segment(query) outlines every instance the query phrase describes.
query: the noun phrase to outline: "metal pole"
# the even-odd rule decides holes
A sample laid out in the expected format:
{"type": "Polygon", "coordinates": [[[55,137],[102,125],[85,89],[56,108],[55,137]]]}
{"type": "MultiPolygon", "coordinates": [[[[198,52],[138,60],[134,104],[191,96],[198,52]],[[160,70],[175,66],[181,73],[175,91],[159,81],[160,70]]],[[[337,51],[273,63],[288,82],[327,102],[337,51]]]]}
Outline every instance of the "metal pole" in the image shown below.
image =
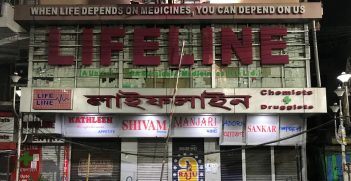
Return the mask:
{"type": "Polygon", "coordinates": [[[346,181],[348,180],[348,176],[347,171],[345,167],[346,167],[346,156],[345,152],[346,138],[346,134],[344,125],[343,116],[342,105],[342,101],[343,100],[339,99],[340,109],[339,113],[340,119],[340,123],[339,128],[341,139],[341,148],[342,166],[343,180],[346,181]]]}
{"type": "Polygon", "coordinates": [[[349,125],[350,123],[350,119],[349,106],[349,102],[348,95],[349,97],[348,88],[348,84],[347,86],[346,82],[344,82],[342,83],[344,88],[345,92],[342,98],[344,105],[343,103],[343,108],[342,110],[344,114],[345,118],[344,120],[346,120],[346,125],[349,125]]]}
{"type": "Polygon", "coordinates": [[[312,21],[313,27],[313,45],[314,49],[315,65],[316,70],[317,86],[320,87],[321,87],[321,85],[320,71],[319,62],[318,49],[317,44],[316,29],[316,25],[315,20],[312,21]]]}
{"type": "Polygon", "coordinates": [[[13,98],[13,110],[17,119],[18,119],[18,126],[17,147],[17,152],[16,169],[16,181],[19,181],[20,165],[21,147],[22,138],[21,137],[22,123],[22,119],[20,113],[17,113],[16,109],[16,105],[15,101],[16,97],[16,85],[14,85],[13,98]]]}
{"type": "Polygon", "coordinates": [[[90,165],[90,152],[88,155],[87,171],[86,177],[86,181],[90,180],[89,179],[90,165]]]}

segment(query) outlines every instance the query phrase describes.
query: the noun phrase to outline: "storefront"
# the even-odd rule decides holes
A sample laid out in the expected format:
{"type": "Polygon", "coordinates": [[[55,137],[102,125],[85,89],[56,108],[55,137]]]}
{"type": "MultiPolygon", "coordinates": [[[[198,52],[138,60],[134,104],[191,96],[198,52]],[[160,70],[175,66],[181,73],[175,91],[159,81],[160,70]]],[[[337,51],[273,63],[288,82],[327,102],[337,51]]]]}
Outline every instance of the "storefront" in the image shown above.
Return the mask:
{"type": "Polygon", "coordinates": [[[14,165],[11,161],[11,156],[15,155],[16,145],[14,138],[14,130],[15,122],[14,115],[10,112],[0,112],[0,166],[1,164],[0,171],[0,180],[7,180],[10,178],[10,174],[13,169],[14,169],[14,165]]]}
{"type": "Polygon", "coordinates": [[[17,21],[29,27],[31,34],[29,87],[22,89],[21,112],[39,116],[45,114],[54,119],[54,129],[49,133],[63,138],[64,142],[57,145],[42,145],[42,155],[56,152],[56,167],[62,180],[83,180],[88,177],[92,180],[161,180],[210,180],[281,180],[306,178],[306,138],[303,132],[306,128],[306,116],[326,112],[325,88],[312,88],[310,78],[309,23],[310,19],[320,19],[322,14],[320,3],[297,3],[293,4],[232,4],[160,5],[48,6],[16,6],[17,21]],[[178,89],[175,96],[175,85],[178,89]]]}

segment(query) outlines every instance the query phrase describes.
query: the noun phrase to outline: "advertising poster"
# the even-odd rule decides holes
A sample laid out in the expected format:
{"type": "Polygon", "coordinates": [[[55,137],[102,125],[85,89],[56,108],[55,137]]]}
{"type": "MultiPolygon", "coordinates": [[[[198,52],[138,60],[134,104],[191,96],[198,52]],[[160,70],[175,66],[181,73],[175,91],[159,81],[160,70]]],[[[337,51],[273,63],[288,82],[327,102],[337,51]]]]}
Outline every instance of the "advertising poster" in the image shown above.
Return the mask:
{"type": "MultiPolygon", "coordinates": [[[[20,163],[20,170],[19,181],[38,180],[39,180],[40,176],[40,167],[42,150],[40,145],[25,145],[22,150],[21,152],[20,163]]],[[[16,174],[16,170],[14,169],[11,174],[11,180],[15,180],[16,174]]],[[[11,157],[13,163],[16,164],[16,157],[11,157]]]]}
{"type": "Polygon", "coordinates": [[[182,142],[174,142],[173,144],[173,148],[174,154],[177,156],[173,156],[172,161],[172,180],[175,181],[205,181],[204,155],[202,153],[204,152],[203,143],[203,142],[198,141],[190,142],[192,143],[185,141],[187,142],[180,141],[182,142]]]}

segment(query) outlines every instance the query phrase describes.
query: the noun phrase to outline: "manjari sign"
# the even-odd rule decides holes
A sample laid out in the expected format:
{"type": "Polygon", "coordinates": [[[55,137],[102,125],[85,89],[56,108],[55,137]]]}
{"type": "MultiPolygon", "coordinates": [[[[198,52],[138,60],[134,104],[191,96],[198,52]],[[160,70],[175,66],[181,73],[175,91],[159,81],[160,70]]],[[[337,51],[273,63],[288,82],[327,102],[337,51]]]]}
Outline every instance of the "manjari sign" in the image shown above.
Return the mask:
{"type": "MultiPolygon", "coordinates": [[[[233,51],[238,58],[241,64],[248,65],[253,63],[253,37],[252,28],[243,28],[241,33],[241,38],[238,38],[238,33],[233,32],[232,28],[224,27],[221,30],[221,53],[222,57],[221,64],[226,65],[231,64],[233,51]]],[[[262,65],[283,64],[288,64],[289,60],[288,55],[272,55],[272,50],[282,50],[288,46],[284,40],[277,40],[276,36],[281,38],[287,35],[287,27],[260,27],[260,53],[262,65]]],[[[159,49],[159,42],[146,40],[150,38],[160,38],[160,28],[134,28],[133,41],[133,65],[143,65],[156,66],[160,64],[161,60],[161,56],[151,55],[145,55],[145,51],[155,51],[159,49]]],[[[116,52],[123,51],[124,43],[114,41],[117,38],[124,38],[126,30],[119,27],[102,27],[100,35],[100,64],[106,66],[111,65],[111,60],[112,52],[116,52]]],[[[75,61],[75,55],[60,55],[60,45],[61,33],[59,28],[50,28],[48,38],[48,64],[53,65],[73,65],[75,61]]],[[[205,27],[201,29],[202,60],[202,64],[211,66],[214,62],[213,52],[214,52],[213,43],[213,29],[210,27],[205,27]]],[[[178,27],[170,26],[168,34],[168,63],[171,65],[178,65],[180,60],[179,33],[178,27]]],[[[93,61],[93,46],[94,48],[93,28],[84,28],[81,40],[82,51],[81,60],[83,65],[91,65],[93,61]]],[[[194,65],[194,55],[188,54],[182,57],[182,65],[194,65]]]]}

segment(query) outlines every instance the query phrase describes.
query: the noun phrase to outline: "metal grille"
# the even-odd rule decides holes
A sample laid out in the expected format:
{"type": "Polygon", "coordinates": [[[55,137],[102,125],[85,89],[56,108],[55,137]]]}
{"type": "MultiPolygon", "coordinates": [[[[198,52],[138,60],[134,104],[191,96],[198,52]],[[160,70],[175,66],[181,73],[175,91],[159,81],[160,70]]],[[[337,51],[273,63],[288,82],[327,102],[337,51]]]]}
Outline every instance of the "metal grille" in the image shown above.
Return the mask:
{"type": "Polygon", "coordinates": [[[82,144],[76,145],[77,144],[72,145],[71,158],[71,181],[85,181],[87,176],[89,177],[89,181],[120,181],[120,142],[115,139],[91,139],[90,141],[86,140],[82,141],[78,141],[82,144]],[[90,153],[90,162],[88,159],[90,153]]]}
{"type": "MultiPolygon", "coordinates": [[[[137,173],[138,181],[159,181],[160,179],[162,163],[162,157],[150,157],[138,156],[137,161],[138,162],[137,169],[137,173]]],[[[164,150],[165,146],[165,142],[164,140],[152,139],[146,139],[142,140],[139,140],[138,145],[138,154],[146,155],[161,156],[163,155],[164,150]]],[[[164,169],[163,178],[162,180],[168,181],[168,165],[166,162],[164,169]]]]}
{"type": "Polygon", "coordinates": [[[64,146],[62,145],[47,145],[49,146],[44,145],[43,147],[42,145],[42,161],[40,167],[41,165],[41,173],[43,177],[47,180],[60,180],[61,177],[62,179],[63,173],[64,151],[64,146]]]}
{"type": "MultiPolygon", "coordinates": [[[[236,151],[225,152],[221,152],[221,181],[239,181],[243,180],[242,175],[242,153],[241,149],[240,149],[236,151]]],[[[221,151],[222,151],[233,149],[238,148],[240,147],[221,147],[221,151]]]]}
{"type": "Polygon", "coordinates": [[[297,181],[298,179],[297,159],[296,151],[294,147],[276,147],[274,148],[275,154],[275,161],[276,181],[297,181]]]}
{"type": "Polygon", "coordinates": [[[267,181],[272,180],[271,171],[271,160],[270,147],[258,147],[260,148],[256,148],[248,149],[246,151],[246,165],[247,181],[267,181]]]}

